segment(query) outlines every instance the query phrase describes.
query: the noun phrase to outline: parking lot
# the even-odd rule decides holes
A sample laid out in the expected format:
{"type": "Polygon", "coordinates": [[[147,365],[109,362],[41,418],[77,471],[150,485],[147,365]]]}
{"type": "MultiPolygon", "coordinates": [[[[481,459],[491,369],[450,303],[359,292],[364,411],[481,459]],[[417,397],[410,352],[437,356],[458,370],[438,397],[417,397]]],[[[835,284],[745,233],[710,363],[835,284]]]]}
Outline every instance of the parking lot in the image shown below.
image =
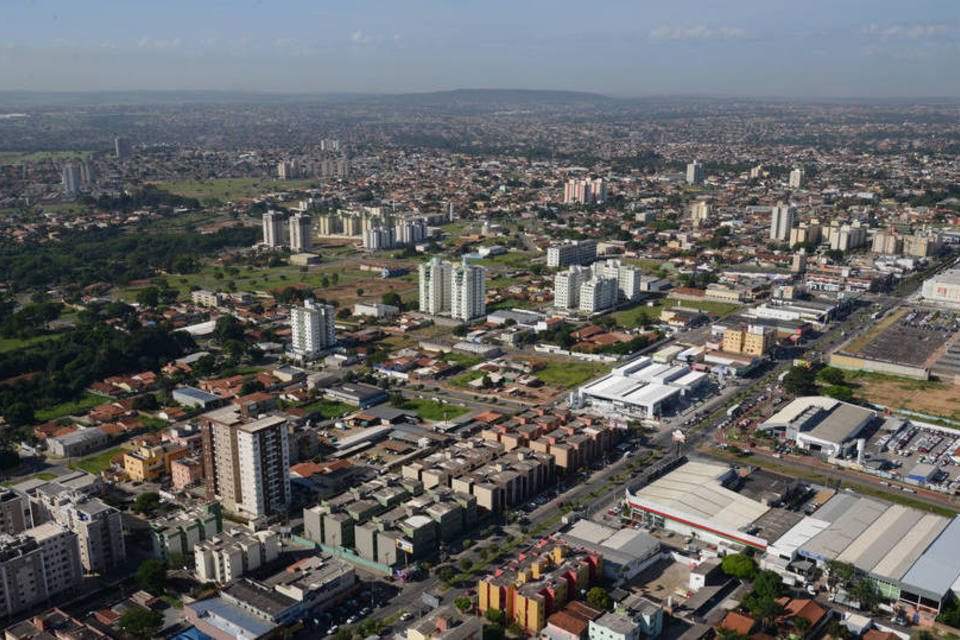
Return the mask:
{"type": "Polygon", "coordinates": [[[914,366],[927,366],[929,361],[943,346],[945,342],[960,330],[960,315],[949,311],[912,308],[898,311],[892,322],[871,338],[857,350],[856,356],[914,366]]]}
{"type": "Polygon", "coordinates": [[[933,425],[927,426],[904,420],[892,419],[868,442],[864,456],[864,463],[875,471],[894,479],[909,482],[947,493],[954,494],[960,487],[960,456],[956,453],[960,445],[960,432],[933,425]]]}

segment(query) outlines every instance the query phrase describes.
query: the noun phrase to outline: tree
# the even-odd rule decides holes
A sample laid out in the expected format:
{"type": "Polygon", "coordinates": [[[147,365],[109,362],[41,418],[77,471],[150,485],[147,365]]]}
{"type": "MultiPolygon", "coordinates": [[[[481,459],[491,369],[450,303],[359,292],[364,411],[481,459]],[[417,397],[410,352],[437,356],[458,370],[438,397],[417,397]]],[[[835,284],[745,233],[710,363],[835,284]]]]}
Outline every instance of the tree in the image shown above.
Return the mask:
{"type": "Polygon", "coordinates": [[[724,573],[745,582],[751,580],[756,576],[757,570],[757,566],[754,560],[745,554],[739,553],[734,553],[724,557],[721,564],[721,568],[724,573]]]}
{"type": "Polygon", "coordinates": [[[362,297],[364,293],[364,289],[362,288],[357,288],[355,292],[358,297],[362,297]]]}
{"type": "Polygon", "coordinates": [[[763,597],[768,597],[774,599],[781,597],[784,592],[784,587],[781,576],[774,571],[766,570],[758,573],[753,581],[753,594],[763,597]]]}
{"type": "Polygon", "coordinates": [[[163,615],[158,611],[138,607],[129,610],[122,615],[118,621],[118,628],[124,633],[134,638],[145,640],[158,636],[163,624],[163,615]]]}
{"type": "Polygon", "coordinates": [[[497,625],[502,625],[505,621],[505,614],[501,609],[488,608],[484,615],[486,619],[490,622],[497,625]]]}
{"type": "Polygon", "coordinates": [[[448,583],[452,582],[455,578],[457,574],[456,569],[450,566],[444,566],[438,570],[437,575],[443,582],[448,583]]]}
{"type": "Polygon", "coordinates": [[[242,341],[244,337],[244,330],[243,326],[239,320],[233,316],[229,315],[224,315],[217,319],[213,333],[213,337],[221,343],[231,340],[235,340],[242,341]]]}
{"type": "Polygon", "coordinates": [[[850,387],[843,385],[829,385],[831,386],[824,387],[822,391],[824,395],[831,397],[844,402],[850,402],[854,400],[854,395],[850,387]]]}
{"type": "Polygon", "coordinates": [[[138,569],[136,579],[144,588],[153,593],[162,593],[165,589],[167,582],[167,574],[165,565],[157,560],[151,559],[143,562],[138,569]]]}
{"type": "Polygon", "coordinates": [[[816,393],[817,389],[814,372],[809,367],[793,366],[784,377],[783,384],[786,391],[796,396],[812,395],[816,393]]]}
{"type": "Polygon", "coordinates": [[[6,407],[2,410],[2,414],[5,420],[10,424],[14,426],[23,426],[35,422],[34,411],[27,402],[17,401],[6,407]]]}
{"type": "Polygon", "coordinates": [[[460,324],[453,328],[453,334],[458,337],[462,337],[467,335],[468,329],[467,325],[463,324],[460,324]]]}
{"type": "Polygon", "coordinates": [[[454,599],[454,605],[462,612],[466,613],[472,606],[472,602],[469,597],[462,596],[454,599]]]}
{"type": "Polygon", "coordinates": [[[240,391],[240,395],[247,395],[255,392],[264,391],[265,389],[264,383],[254,377],[245,381],[242,386],[240,391]]]}
{"type": "Polygon", "coordinates": [[[466,572],[470,570],[473,566],[473,561],[469,558],[464,558],[460,560],[459,565],[462,571],[466,572]]]}
{"type": "Polygon", "coordinates": [[[609,610],[612,606],[612,599],[603,587],[596,586],[592,588],[587,592],[586,597],[587,603],[596,609],[605,610],[609,610]]]}
{"type": "Polygon", "coordinates": [[[150,307],[156,307],[159,303],[159,289],[153,285],[137,292],[136,298],[137,302],[143,306],[150,307]]]}
{"type": "Polygon", "coordinates": [[[403,304],[401,296],[395,292],[389,292],[382,295],[381,300],[383,304],[394,306],[401,309],[403,308],[403,304]]]}
{"type": "Polygon", "coordinates": [[[880,593],[874,583],[865,577],[861,577],[856,583],[850,591],[851,596],[860,603],[861,609],[873,611],[880,602],[882,598],[880,593]]]}
{"type": "Polygon", "coordinates": [[[155,411],[159,409],[159,403],[155,395],[151,393],[148,393],[134,398],[132,402],[132,408],[138,411],[155,411]]]}
{"type": "Polygon", "coordinates": [[[0,449],[0,470],[5,471],[17,467],[20,463],[20,458],[19,454],[8,446],[2,446],[0,449]]]}
{"type": "Polygon", "coordinates": [[[137,496],[134,503],[134,510],[139,513],[144,514],[149,514],[156,510],[160,505],[160,495],[156,492],[145,492],[137,496]]]}
{"type": "Polygon", "coordinates": [[[818,373],[817,378],[823,382],[832,385],[841,385],[845,384],[845,379],[843,371],[841,369],[834,367],[826,367],[818,373]]]}

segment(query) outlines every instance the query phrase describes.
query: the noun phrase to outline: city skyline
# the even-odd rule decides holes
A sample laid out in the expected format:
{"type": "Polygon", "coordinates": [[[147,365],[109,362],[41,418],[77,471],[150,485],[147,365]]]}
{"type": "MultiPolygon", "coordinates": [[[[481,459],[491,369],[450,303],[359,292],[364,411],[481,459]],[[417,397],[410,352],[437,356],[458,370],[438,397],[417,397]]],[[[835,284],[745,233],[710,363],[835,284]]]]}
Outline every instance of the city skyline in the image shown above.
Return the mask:
{"type": "Polygon", "coordinates": [[[959,96],[960,82],[950,71],[960,60],[960,13],[953,3],[931,0],[906,5],[892,2],[727,3],[721,7],[700,1],[680,10],[607,1],[590,7],[589,19],[572,25],[567,18],[578,6],[570,2],[478,3],[421,0],[411,3],[374,2],[313,4],[295,1],[280,7],[253,2],[195,5],[177,1],[162,7],[105,1],[78,6],[57,0],[7,8],[11,18],[0,29],[0,87],[25,91],[198,90],[327,93],[404,93],[469,88],[576,89],[623,97],[678,94],[809,97],[959,96]]]}

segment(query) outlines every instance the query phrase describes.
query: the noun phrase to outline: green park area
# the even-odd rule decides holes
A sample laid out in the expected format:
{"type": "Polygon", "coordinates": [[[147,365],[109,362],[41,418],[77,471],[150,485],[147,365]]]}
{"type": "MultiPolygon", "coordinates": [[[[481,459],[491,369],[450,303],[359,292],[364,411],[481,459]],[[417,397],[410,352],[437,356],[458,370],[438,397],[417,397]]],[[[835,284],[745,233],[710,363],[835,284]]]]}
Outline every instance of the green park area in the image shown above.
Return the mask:
{"type": "Polygon", "coordinates": [[[71,159],[80,159],[89,155],[90,151],[82,151],[64,150],[62,151],[38,151],[32,152],[8,151],[0,152],[0,164],[15,164],[33,163],[49,161],[59,161],[71,159]]]}
{"type": "Polygon", "coordinates": [[[658,322],[662,309],[669,307],[682,307],[692,309],[697,309],[705,313],[723,317],[732,313],[743,306],[739,304],[708,300],[682,300],[675,298],[663,298],[655,301],[655,305],[649,306],[645,303],[611,314],[619,327],[630,328],[639,326],[644,319],[649,322],[658,322]]]}

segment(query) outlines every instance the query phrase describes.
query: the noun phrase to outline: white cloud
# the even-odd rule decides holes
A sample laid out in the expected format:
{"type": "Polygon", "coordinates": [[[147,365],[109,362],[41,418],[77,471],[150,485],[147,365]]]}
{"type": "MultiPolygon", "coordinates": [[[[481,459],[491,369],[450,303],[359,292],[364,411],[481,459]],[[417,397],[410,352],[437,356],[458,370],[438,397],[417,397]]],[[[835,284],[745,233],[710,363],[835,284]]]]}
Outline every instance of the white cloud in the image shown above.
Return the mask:
{"type": "Polygon", "coordinates": [[[912,40],[933,38],[957,31],[954,26],[944,23],[934,23],[932,24],[902,24],[882,25],[872,24],[864,31],[869,35],[883,38],[912,40]]]}
{"type": "Polygon", "coordinates": [[[383,39],[382,37],[366,33],[360,30],[356,30],[351,35],[350,41],[354,44],[365,45],[379,44],[383,39]]]}
{"type": "Polygon", "coordinates": [[[742,38],[747,34],[743,28],[726,26],[716,27],[709,27],[705,25],[701,25],[682,27],[674,27],[666,25],[662,25],[649,32],[649,37],[654,40],[698,40],[721,39],[737,39],[742,38]]]}

